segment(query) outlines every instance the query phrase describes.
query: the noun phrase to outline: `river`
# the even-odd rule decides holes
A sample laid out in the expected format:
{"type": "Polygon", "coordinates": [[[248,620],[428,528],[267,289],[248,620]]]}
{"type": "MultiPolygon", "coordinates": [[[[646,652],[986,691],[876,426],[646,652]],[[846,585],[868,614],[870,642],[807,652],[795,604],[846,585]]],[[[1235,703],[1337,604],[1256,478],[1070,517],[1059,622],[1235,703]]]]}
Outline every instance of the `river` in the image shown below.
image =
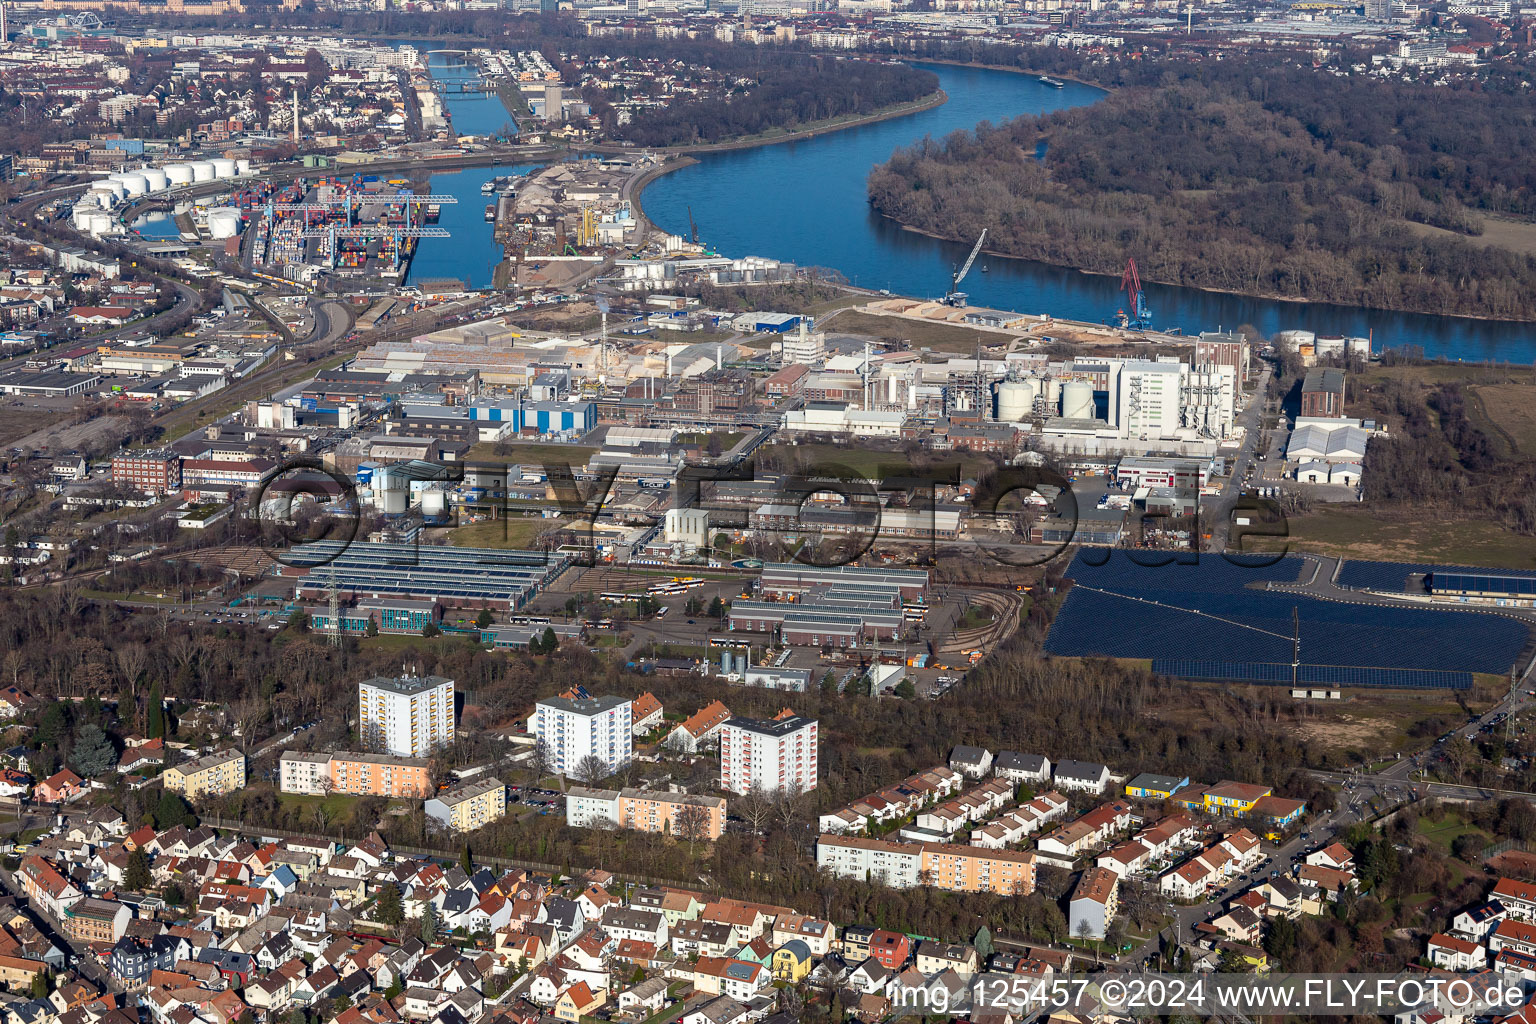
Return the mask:
{"type": "MultiPolygon", "coordinates": [[[[1102,92],[1070,81],[1062,90],[1043,85],[1032,76],[993,70],[924,64],[936,73],[950,99],[945,105],[917,114],[781,145],[700,155],[698,163],[657,179],[642,193],[645,212],[659,227],[686,236],[689,206],[703,242],[728,256],[757,255],[838,269],[857,285],[912,296],[937,296],[947,292],[951,270],[965,258],[969,246],[936,240],[907,231],[871,211],[866,201],[867,172],[899,146],[1027,113],[1036,114],[1094,102],[1102,92]]],[[[1374,338],[1376,348],[1417,343],[1430,355],[1469,360],[1536,361],[1536,326],[1251,298],[1150,284],[1145,288],[1155,327],[1193,332],[1251,324],[1267,335],[1286,328],[1374,338]]],[[[1093,322],[1106,322],[1125,304],[1117,279],[1021,260],[984,255],[962,285],[975,304],[1093,322]]]]}
{"type": "MultiPolygon", "coordinates": [[[[837,269],[857,285],[901,295],[936,296],[947,290],[952,269],[965,258],[969,246],[919,236],[874,213],[866,202],[865,181],[869,170],[903,145],[1027,113],[1038,114],[1094,102],[1104,94],[1096,88],[1069,81],[1061,90],[1041,84],[1034,76],[984,69],[924,64],[937,74],[949,102],[920,113],[788,143],[699,155],[697,163],[657,179],[642,194],[645,213],[664,229],[686,236],[691,208],[703,242],[729,256],[757,255],[837,269]]],[[[1258,299],[1153,284],[1145,288],[1156,328],[1193,332],[1251,324],[1267,335],[1286,328],[1374,338],[1376,348],[1416,343],[1432,356],[1471,360],[1536,361],[1536,329],[1530,325],[1258,299]]],[[[1028,261],[984,255],[962,286],[976,304],[1093,322],[1106,322],[1125,304],[1116,279],[1028,261]]],[[[451,276],[484,285],[501,254],[484,219],[480,183],[497,174],[526,173],[540,163],[433,174],[433,190],[458,196],[459,204],[443,207],[442,224],[454,234],[450,240],[423,240],[410,273],[413,280],[451,276]]],[[[457,132],[498,132],[510,119],[495,96],[449,94],[446,101],[457,132]]],[[[434,77],[446,81],[475,75],[475,68],[456,56],[437,54],[428,59],[434,77]]]]}

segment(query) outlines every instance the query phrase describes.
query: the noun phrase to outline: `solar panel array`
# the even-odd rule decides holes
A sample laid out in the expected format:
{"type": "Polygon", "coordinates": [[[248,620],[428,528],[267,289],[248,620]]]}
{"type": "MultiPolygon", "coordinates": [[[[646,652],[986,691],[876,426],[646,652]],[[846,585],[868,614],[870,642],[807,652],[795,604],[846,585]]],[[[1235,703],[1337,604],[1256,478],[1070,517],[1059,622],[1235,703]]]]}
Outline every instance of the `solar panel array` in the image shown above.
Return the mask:
{"type": "Polygon", "coordinates": [[[333,586],[342,594],[397,595],[454,602],[505,601],[518,608],[569,565],[569,556],[534,551],[468,548],[404,544],[354,543],[323,541],[294,547],[295,564],[314,566],[296,586],[314,596],[333,586]]]}
{"type": "MultiPolygon", "coordinates": [[[[1138,566],[1123,552],[1110,553],[1107,563],[1095,565],[1107,552],[1097,550],[1086,560],[1081,552],[1067,572],[1077,583],[1056,618],[1046,642],[1047,652],[1065,656],[1102,656],[1163,661],[1207,660],[1224,664],[1284,664],[1289,682],[1293,607],[1300,614],[1302,663],[1318,667],[1490,673],[1506,673],[1528,640],[1526,627],[1503,616],[1437,609],[1350,604],[1262,590],[1263,581],[1295,581],[1305,562],[1289,557],[1267,567],[1237,567],[1224,559],[1205,556],[1195,565],[1138,566]]],[[[1382,682],[1344,683],[1337,685],[1389,685],[1382,682]]]]}
{"type": "MultiPolygon", "coordinates": [[[[1474,679],[1470,672],[1351,666],[1301,665],[1297,671],[1297,685],[1313,686],[1383,687],[1417,689],[1470,689],[1474,679]]],[[[1270,685],[1291,685],[1292,679],[1290,663],[1229,662],[1182,659],[1153,659],[1151,669],[1154,673],[1188,680],[1220,682],[1225,681],[1270,685]]]]}
{"type": "Polygon", "coordinates": [[[1436,572],[1431,575],[1429,586],[1432,592],[1443,593],[1463,592],[1501,594],[1524,597],[1536,596],[1536,576],[1529,577],[1498,574],[1465,574],[1436,572]]]}
{"type": "MultiPolygon", "coordinates": [[[[1402,592],[1410,575],[1436,573],[1487,574],[1490,570],[1466,566],[1438,564],[1345,560],[1337,578],[1338,585],[1356,589],[1369,589],[1395,593],[1402,592]]],[[[1521,577],[1536,579],[1536,571],[1498,569],[1496,575],[1521,577]]]]}

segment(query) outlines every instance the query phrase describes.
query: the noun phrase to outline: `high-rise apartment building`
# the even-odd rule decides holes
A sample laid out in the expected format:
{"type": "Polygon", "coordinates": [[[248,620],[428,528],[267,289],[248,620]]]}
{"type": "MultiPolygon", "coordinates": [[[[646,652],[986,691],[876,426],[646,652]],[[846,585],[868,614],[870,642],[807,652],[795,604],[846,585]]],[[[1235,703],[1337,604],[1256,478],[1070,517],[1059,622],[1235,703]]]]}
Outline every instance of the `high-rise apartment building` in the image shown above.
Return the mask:
{"type": "Polygon", "coordinates": [[[404,757],[425,757],[452,741],[454,734],[455,693],[453,680],[437,676],[404,675],[396,678],[378,677],[358,683],[359,711],[359,734],[367,750],[404,757]]]}
{"type": "Polygon", "coordinates": [[[618,696],[588,697],[557,696],[538,701],[535,712],[529,719],[529,731],[545,748],[552,770],[563,775],[574,773],[587,757],[596,757],[612,774],[631,759],[633,749],[631,700],[618,696]]]}
{"type": "Polygon", "coordinates": [[[769,792],[783,791],[797,785],[800,791],[815,789],[818,779],[818,722],[786,712],[769,721],[733,717],[722,726],[720,734],[721,789],[744,795],[756,788],[769,792]]]}

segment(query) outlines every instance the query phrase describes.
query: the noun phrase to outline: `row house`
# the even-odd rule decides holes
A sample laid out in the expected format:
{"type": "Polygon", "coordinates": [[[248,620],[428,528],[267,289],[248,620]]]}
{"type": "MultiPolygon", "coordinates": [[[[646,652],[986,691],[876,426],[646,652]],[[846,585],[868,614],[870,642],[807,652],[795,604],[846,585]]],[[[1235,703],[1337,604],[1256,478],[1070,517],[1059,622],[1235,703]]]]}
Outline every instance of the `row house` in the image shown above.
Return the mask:
{"type": "Polygon", "coordinates": [[[1015,843],[1036,832],[1045,824],[1064,815],[1068,807],[1065,797],[1052,791],[1006,813],[993,822],[973,832],[971,838],[972,845],[996,849],[1015,843]]]}
{"type": "Polygon", "coordinates": [[[870,819],[883,824],[897,821],[938,800],[943,800],[959,792],[965,780],[961,774],[945,766],[937,766],[909,777],[901,782],[877,791],[838,810],[820,815],[819,826],[822,833],[859,834],[865,832],[870,819]]]}
{"type": "Polygon", "coordinates": [[[1100,806],[1043,836],[1036,844],[1040,855],[1060,861],[1073,861],[1084,852],[1103,845],[1113,836],[1129,827],[1133,815],[1129,806],[1120,802],[1111,802],[1100,806]]]}

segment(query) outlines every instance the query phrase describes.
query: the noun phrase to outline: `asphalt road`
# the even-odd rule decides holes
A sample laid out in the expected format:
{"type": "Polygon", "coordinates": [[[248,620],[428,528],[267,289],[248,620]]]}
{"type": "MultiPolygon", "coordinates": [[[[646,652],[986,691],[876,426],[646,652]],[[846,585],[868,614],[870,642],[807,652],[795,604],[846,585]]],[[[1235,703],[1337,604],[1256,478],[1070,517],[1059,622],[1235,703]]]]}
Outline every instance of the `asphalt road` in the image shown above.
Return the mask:
{"type": "Polygon", "coordinates": [[[0,889],[22,901],[28,902],[35,918],[46,937],[69,956],[70,963],[80,975],[111,992],[122,992],[126,989],[90,953],[83,945],[77,946],[64,931],[62,925],[36,904],[26,900],[20,887],[15,884],[12,873],[0,869],[0,889]]]}

